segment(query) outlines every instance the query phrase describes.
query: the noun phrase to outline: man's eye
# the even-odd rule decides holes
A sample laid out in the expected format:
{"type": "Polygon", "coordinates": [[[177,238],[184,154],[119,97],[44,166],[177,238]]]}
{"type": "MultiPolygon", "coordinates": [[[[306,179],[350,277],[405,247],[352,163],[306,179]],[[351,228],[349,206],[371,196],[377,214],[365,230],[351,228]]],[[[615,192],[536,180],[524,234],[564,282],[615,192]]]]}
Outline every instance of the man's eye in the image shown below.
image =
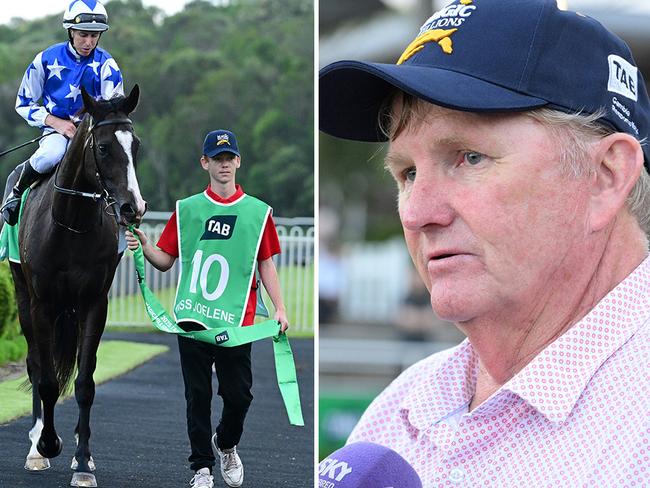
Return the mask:
{"type": "Polygon", "coordinates": [[[411,182],[415,181],[416,175],[416,168],[415,170],[414,166],[403,171],[403,176],[405,180],[411,182]]]}
{"type": "Polygon", "coordinates": [[[484,158],[484,155],[480,153],[476,152],[466,152],[463,157],[464,161],[465,162],[470,165],[476,165],[482,162],[484,158]]]}

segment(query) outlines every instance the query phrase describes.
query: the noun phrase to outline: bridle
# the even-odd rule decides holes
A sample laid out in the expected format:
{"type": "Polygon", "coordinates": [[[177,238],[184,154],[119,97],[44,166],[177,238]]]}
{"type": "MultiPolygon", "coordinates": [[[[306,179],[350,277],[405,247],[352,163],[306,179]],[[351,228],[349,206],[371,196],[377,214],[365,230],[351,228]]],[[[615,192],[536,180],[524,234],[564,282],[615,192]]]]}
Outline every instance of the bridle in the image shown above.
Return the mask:
{"type": "MultiPolygon", "coordinates": [[[[82,160],[85,161],[87,149],[91,149],[95,166],[95,175],[98,183],[101,189],[101,193],[93,193],[80,191],[75,189],[62,187],[57,182],[58,175],[61,164],[57,165],[55,172],[53,185],[55,191],[66,195],[92,199],[95,203],[102,199],[105,205],[103,211],[114,218],[118,215],[108,209],[118,202],[109,192],[105,184],[97,163],[97,157],[95,153],[95,148],[96,144],[95,137],[95,129],[103,126],[127,124],[133,126],[132,121],[126,117],[109,119],[98,122],[89,129],[90,136],[87,136],[84,142],[82,156],[82,160]]],[[[74,229],[61,223],[54,219],[54,222],[58,225],[78,234],[87,232],[74,229]]]]}

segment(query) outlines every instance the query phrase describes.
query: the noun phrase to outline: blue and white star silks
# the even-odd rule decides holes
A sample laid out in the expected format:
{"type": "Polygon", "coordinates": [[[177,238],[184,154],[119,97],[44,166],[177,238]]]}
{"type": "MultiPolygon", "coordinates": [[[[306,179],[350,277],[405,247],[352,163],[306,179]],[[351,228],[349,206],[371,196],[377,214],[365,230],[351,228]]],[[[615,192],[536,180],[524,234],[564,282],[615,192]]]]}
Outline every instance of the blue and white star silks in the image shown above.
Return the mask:
{"type": "Polygon", "coordinates": [[[52,76],[56,76],[59,80],[62,80],[61,71],[65,69],[70,69],[66,67],[66,66],[58,64],[58,60],[59,59],[55,58],[53,63],[47,67],[50,73],[48,77],[52,76]]]}
{"type": "Polygon", "coordinates": [[[79,87],[71,84],[69,86],[70,92],[64,97],[67,98],[72,98],[75,103],[77,99],[77,97],[81,95],[81,91],[79,87]]]}
{"type": "Polygon", "coordinates": [[[48,103],[45,106],[45,107],[49,113],[52,113],[52,111],[56,105],[52,99],[46,95],[42,98],[48,103]]]}
{"type": "Polygon", "coordinates": [[[98,75],[98,71],[97,68],[99,67],[100,63],[96,61],[94,61],[88,64],[88,66],[92,68],[95,75],[98,75]]]}
{"type": "Polygon", "coordinates": [[[24,74],[16,100],[16,111],[32,126],[44,128],[47,115],[51,114],[63,119],[69,119],[82,108],[81,86],[95,99],[108,99],[116,95],[123,95],[123,80],[118,65],[108,52],[98,47],[88,57],[82,57],[77,54],[68,42],[51,46],[37,55],[24,74]]]}

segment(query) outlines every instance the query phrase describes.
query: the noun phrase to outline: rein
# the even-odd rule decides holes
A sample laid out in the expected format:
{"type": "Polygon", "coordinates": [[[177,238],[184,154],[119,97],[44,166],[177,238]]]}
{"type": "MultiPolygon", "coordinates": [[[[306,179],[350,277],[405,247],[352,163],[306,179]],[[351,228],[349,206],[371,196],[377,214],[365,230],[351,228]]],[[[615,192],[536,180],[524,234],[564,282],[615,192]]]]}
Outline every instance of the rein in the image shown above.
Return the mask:
{"type": "MultiPolygon", "coordinates": [[[[93,201],[97,202],[101,199],[105,204],[104,211],[109,215],[116,216],[116,214],[108,212],[108,208],[117,202],[111,195],[105,185],[97,164],[97,159],[94,152],[95,140],[95,129],[101,126],[127,124],[132,125],[132,121],[128,117],[104,120],[97,123],[90,128],[90,136],[85,139],[83,149],[82,158],[85,162],[87,148],[90,147],[93,151],[93,158],[95,163],[96,175],[97,180],[102,191],[98,193],[85,192],[71,188],[66,188],[58,185],[57,180],[61,164],[58,164],[56,168],[53,183],[55,191],[66,195],[92,199],[93,201]]],[[[89,231],[80,231],[65,225],[53,218],[54,223],[66,229],[78,234],[82,234],[89,231]]]]}

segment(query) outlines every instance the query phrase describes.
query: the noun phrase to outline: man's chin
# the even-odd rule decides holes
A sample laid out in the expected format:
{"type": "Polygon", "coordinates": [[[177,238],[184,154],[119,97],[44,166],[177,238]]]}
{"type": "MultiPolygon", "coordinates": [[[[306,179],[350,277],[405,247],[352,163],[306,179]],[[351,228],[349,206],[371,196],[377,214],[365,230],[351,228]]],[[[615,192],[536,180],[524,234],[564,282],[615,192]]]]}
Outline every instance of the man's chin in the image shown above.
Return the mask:
{"type": "Polygon", "coordinates": [[[439,291],[436,286],[432,287],[430,299],[432,309],[436,316],[442,320],[456,323],[469,321],[477,316],[479,308],[478,297],[470,291],[455,290],[449,287],[439,291]]]}

